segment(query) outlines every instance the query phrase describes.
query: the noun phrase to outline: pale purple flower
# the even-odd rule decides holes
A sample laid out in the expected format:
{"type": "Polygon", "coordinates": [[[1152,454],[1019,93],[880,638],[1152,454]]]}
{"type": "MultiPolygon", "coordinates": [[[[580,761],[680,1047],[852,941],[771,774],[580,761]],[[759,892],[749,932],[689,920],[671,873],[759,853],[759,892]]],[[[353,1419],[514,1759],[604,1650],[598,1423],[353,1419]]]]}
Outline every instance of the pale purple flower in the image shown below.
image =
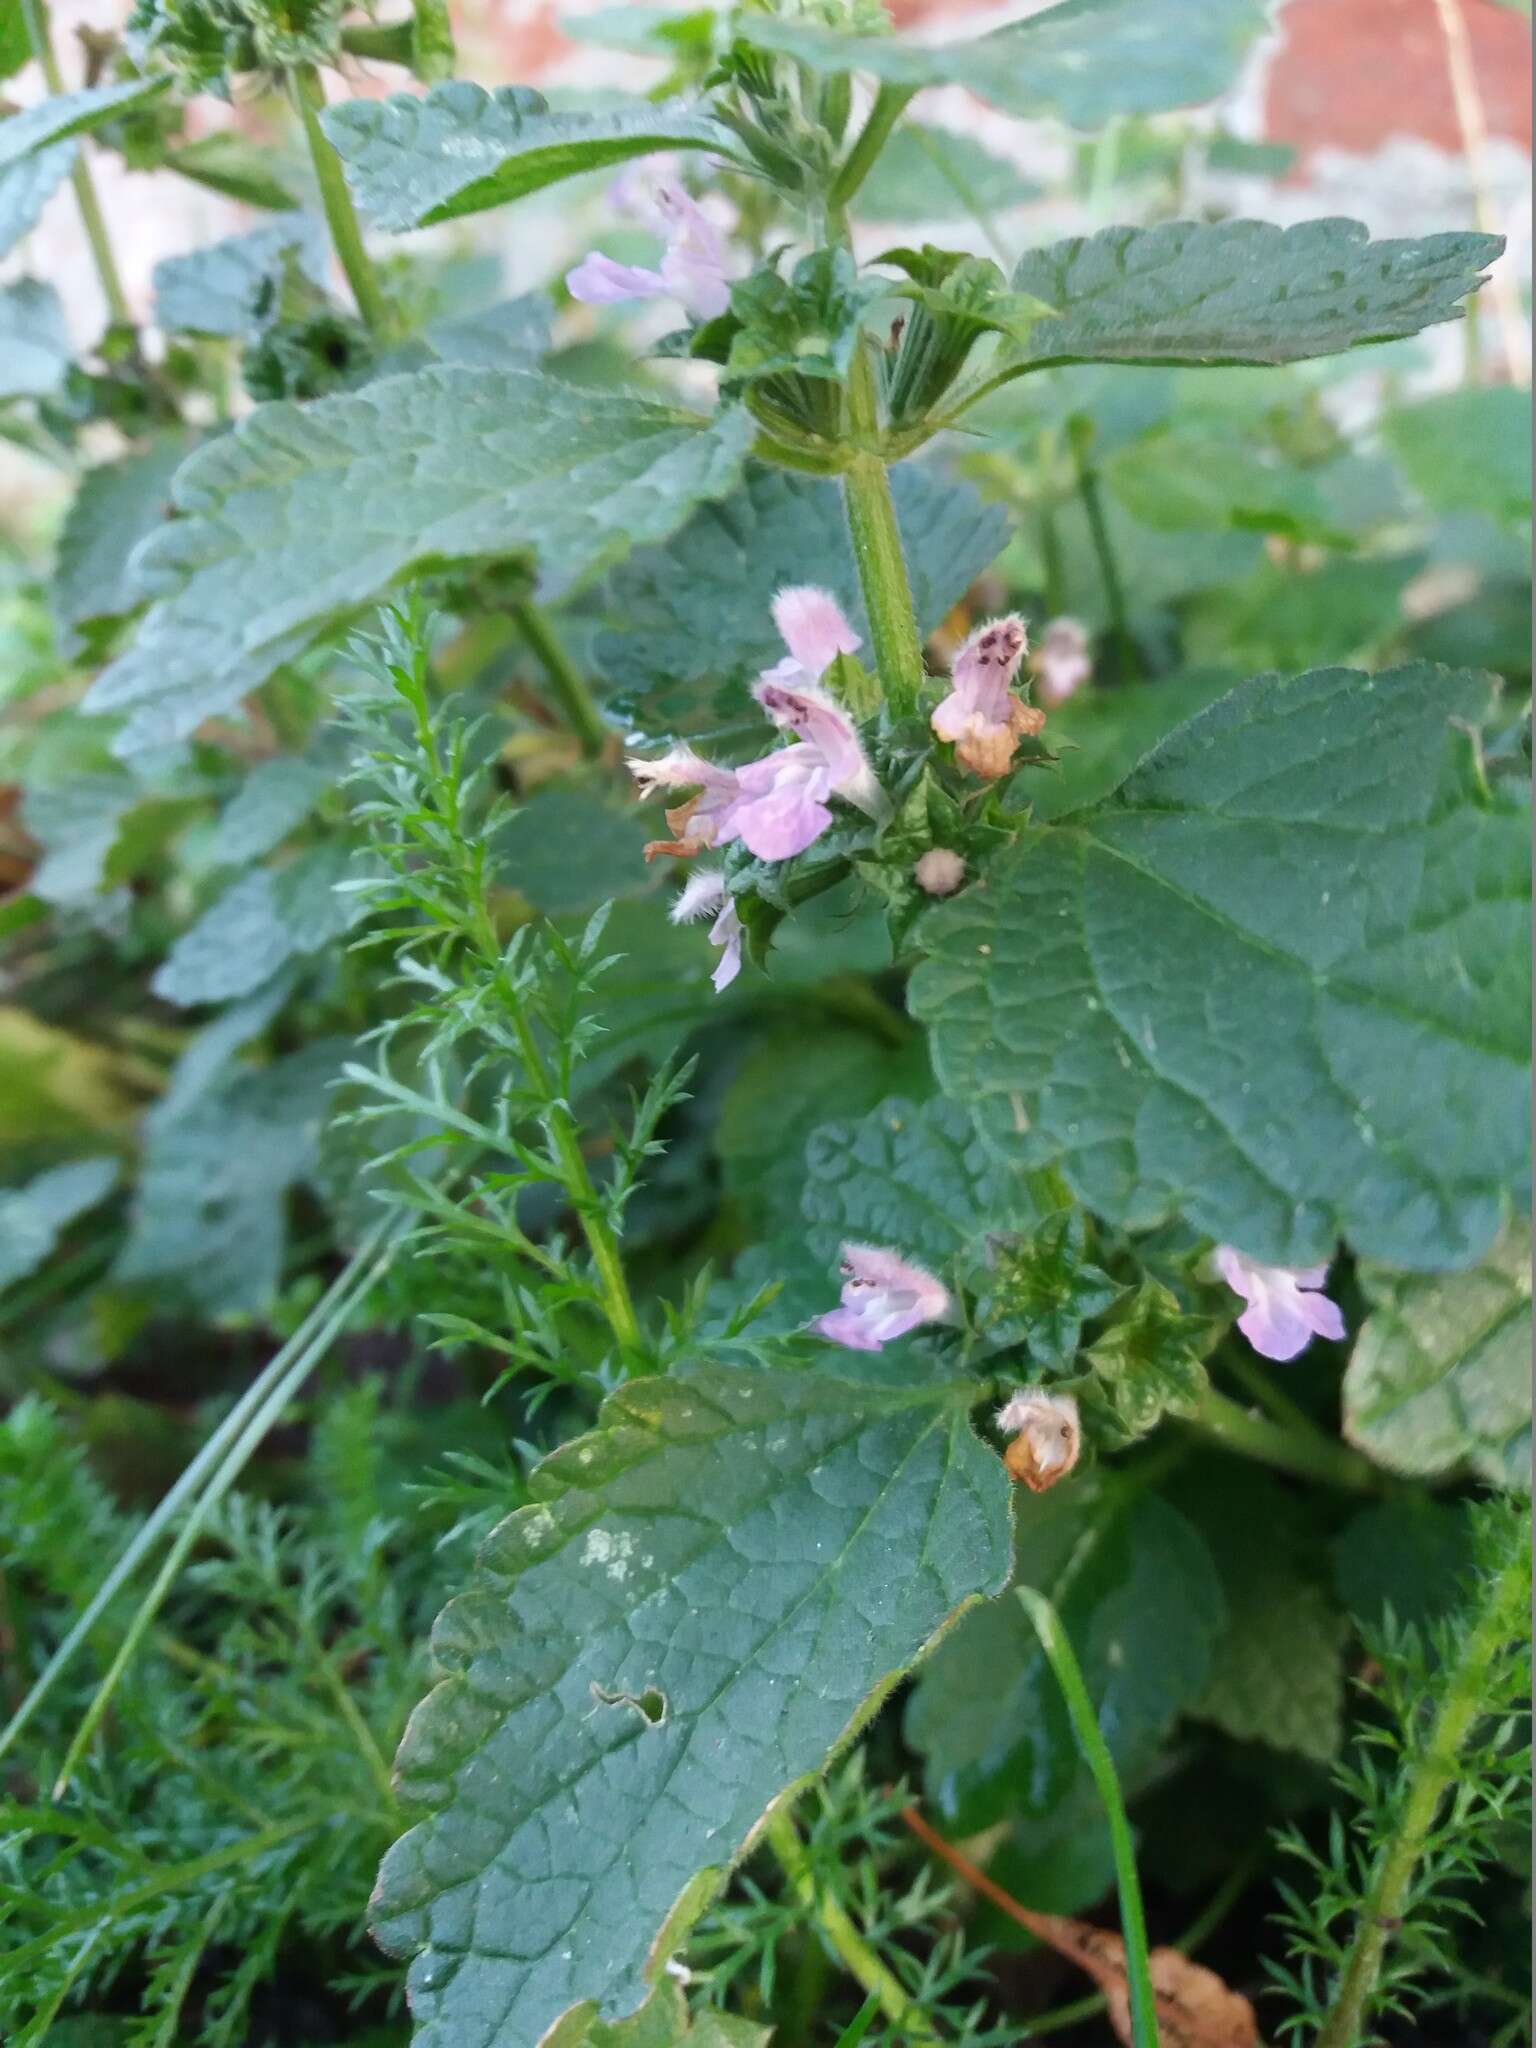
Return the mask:
{"type": "Polygon", "coordinates": [[[840,1307],[817,1318],[810,1326],[829,1341],[850,1349],[873,1352],[918,1326],[944,1317],[950,1309],[949,1291],[930,1274],[886,1248],[849,1243],[842,1246],[841,1271],[843,1278],[840,1307]]]}
{"type": "Polygon", "coordinates": [[[741,795],[737,772],[710,762],[686,746],[675,746],[653,761],[630,755],[626,763],[637,784],[641,799],[652,797],[660,789],[694,788],[699,794],[665,812],[673,840],[650,842],[644,851],[648,860],[663,852],[687,857],[738,835],[733,829],[724,829],[741,795]]]}
{"type": "Polygon", "coordinates": [[[1305,1269],[1270,1266],[1250,1258],[1227,1244],[1215,1250],[1214,1263],[1222,1279],[1249,1304],[1238,1320],[1238,1326],[1258,1353],[1273,1360],[1288,1361],[1301,1353],[1315,1335],[1337,1340],[1345,1335],[1344,1319],[1337,1305],[1319,1291],[1327,1280],[1327,1262],[1305,1269]]]}
{"type": "Polygon", "coordinates": [[[962,645],[951,666],[951,691],[932,712],[930,723],[936,737],[954,744],[961,763],[990,780],[1007,773],[1020,737],[1040,731],[1044,715],[1015,696],[1011,688],[1029,644],[1024,623],[1016,614],[982,624],[962,645]]]}
{"type": "Polygon", "coordinates": [[[1039,700],[1046,706],[1056,706],[1066,701],[1092,676],[1093,664],[1089,635],[1083,624],[1075,618],[1065,616],[1049,621],[1030,657],[1030,666],[1039,700]]]}
{"type": "Polygon", "coordinates": [[[691,317],[704,321],[726,312],[731,296],[726,235],[679,183],[659,182],[647,210],[648,221],[666,241],[659,268],[623,264],[594,251],[567,274],[566,283],[573,297],[587,304],[610,304],[636,299],[670,297],[679,300],[691,317]]]}
{"type": "Polygon", "coordinates": [[[766,673],[763,680],[781,682],[792,687],[799,681],[818,682],[839,654],[854,654],[862,643],[830,591],[810,585],[783,587],[772,600],[772,616],[788,650],[788,658],[766,673]]]}
{"type": "Polygon", "coordinates": [[[942,897],[952,894],[962,885],[966,870],[966,863],[959,854],[948,848],[931,847],[920,856],[913,868],[913,876],[919,887],[931,895],[942,897]]]}
{"type": "Polygon", "coordinates": [[[721,993],[738,976],[742,962],[743,928],[733,900],[728,893],[724,877],[718,870],[700,870],[691,876],[677,897],[669,914],[672,923],[685,924],[714,914],[708,940],[722,951],[712,976],[714,989],[721,993]]]}

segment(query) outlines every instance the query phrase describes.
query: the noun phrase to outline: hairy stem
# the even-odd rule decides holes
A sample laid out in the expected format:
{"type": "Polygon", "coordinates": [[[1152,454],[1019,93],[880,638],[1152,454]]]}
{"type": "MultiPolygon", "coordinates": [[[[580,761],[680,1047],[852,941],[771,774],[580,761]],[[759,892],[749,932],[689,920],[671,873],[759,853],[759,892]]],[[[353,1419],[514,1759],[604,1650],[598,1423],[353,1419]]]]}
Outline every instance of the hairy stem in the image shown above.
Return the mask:
{"type": "Polygon", "coordinates": [[[289,75],[293,99],[301,119],[332,243],[353,295],[361,319],[372,334],[382,333],[388,325],[387,309],[374,267],[367,253],[340,159],[321,130],[319,117],[326,105],[324,87],[314,64],[297,66],[289,75]]]}
{"type": "Polygon", "coordinates": [[[1082,1751],[1096,1786],[1110,1833],[1119,1894],[1129,1996],[1133,2048],[1158,2048],[1156,2004],[1149,1963],[1147,1934],[1133,1842],[1116,1771],[1074,1653],[1052,1604],[1032,1588],[1020,1587],[1015,1591],[1030,1617],[1057,1678],[1082,1751]]]}
{"type": "Polygon", "coordinates": [[[1365,1457],[1308,1424],[1298,1421],[1287,1423],[1257,1414],[1209,1388],[1188,1422],[1191,1427],[1239,1454],[1282,1471],[1350,1491],[1380,1494],[1395,1491],[1393,1480],[1365,1457]]]}
{"type": "MultiPolygon", "coordinates": [[[[79,212],[112,324],[131,325],[131,314],[91,172],[81,143],[77,145],[71,177],[79,212]]],[[[21,0],[22,12],[31,46],[42,70],[50,94],[59,95],[67,89],[52,45],[45,0],[21,0]]]]}
{"type": "Polygon", "coordinates": [[[851,1974],[870,1994],[876,1995],[886,2016],[905,2029],[912,2042],[935,2042],[940,2038],[901,1984],[862,1935],[842,1906],[824,1893],[790,1812],[786,1808],[769,1821],[765,1836],[799,1901],[815,1918],[827,1940],[851,1974]]]}
{"type": "Polygon", "coordinates": [[[1493,1666],[1523,1624],[1528,1581],[1523,1538],[1484,1588],[1482,1609],[1445,1681],[1445,1691],[1427,1743],[1409,1763],[1398,1821],[1383,1847],[1345,1963],[1335,2001],[1317,2037],[1315,2048],[1356,2048],[1364,2030],[1391,1934],[1401,1924],[1414,1874],[1447,1791],[1456,1777],[1459,1756],[1483,1710],[1493,1666]]]}
{"type": "Polygon", "coordinates": [[[866,347],[857,350],[849,376],[848,399],[854,451],[843,479],[846,520],[870,625],[875,664],[886,703],[895,719],[915,712],[924,675],[922,649],[885,460],[877,450],[878,413],[873,370],[866,347]]]}
{"type": "Polygon", "coordinates": [[[914,95],[916,88],[887,84],[881,86],[863,128],[836,175],[828,197],[829,208],[839,212],[846,207],[861,186],[885,145],[897,121],[914,95]]]}
{"type": "Polygon", "coordinates": [[[569,730],[577,739],[585,756],[594,757],[601,755],[610,733],[580,671],[575,666],[543,608],[530,599],[512,606],[513,620],[543,668],[553,696],[569,730]]]}

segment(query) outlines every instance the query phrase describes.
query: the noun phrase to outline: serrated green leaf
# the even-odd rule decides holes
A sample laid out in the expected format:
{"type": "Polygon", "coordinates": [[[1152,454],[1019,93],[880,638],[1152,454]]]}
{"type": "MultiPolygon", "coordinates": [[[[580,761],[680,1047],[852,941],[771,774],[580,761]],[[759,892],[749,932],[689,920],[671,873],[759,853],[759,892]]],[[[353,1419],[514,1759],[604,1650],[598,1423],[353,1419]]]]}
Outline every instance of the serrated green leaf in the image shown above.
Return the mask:
{"type": "Polygon", "coordinates": [[[239,1073],[205,1087],[189,1105],[161,1103],[145,1119],[145,1151],[125,1246],[114,1273],[125,1282],[148,1280],[178,1289],[209,1314],[267,1309],[282,1277],[286,1191],[313,1172],[320,1130],[345,1047],[334,1041],[320,1041],[258,1072],[239,1073]]]}
{"type": "Polygon", "coordinates": [[[167,151],[162,164],[193,182],[246,204],[278,212],[299,208],[303,197],[297,178],[291,186],[273,167],[271,148],[233,131],[218,131],[167,151]]]}
{"type": "Polygon", "coordinates": [[[0,401],[23,397],[49,397],[62,387],[73,356],[61,301],[51,285],[26,277],[12,284],[0,286],[0,401]]]}
{"type": "Polygon", "coordinates": [[[1504,386],[1439,393],[1415,405],[1388,411],[1381,420],[1381,434],[1412,486],[1438,512],[1483,511],[1502,521],[1529,521],[1532,507],[1532,400],[1530,391],[1504,386]]]}
{"type": "Polygon", "coordinates": [[[1467,1468],[1492,1485],[1523,1488],[1529,1486],[1531,1423],[1531,1237],[1527,1224],[1511,1224],[1481,1264],[1463,1272],[1439,1276],[1396,1275],[1368,1267],[1361,1276],[1377,1304],[1365,1321],[1344,1375],[1344,1433],[1371,1457],[1395,1471],[1431,1477],[1467,1468]]]}
{"type": "Polygon", "coordinates": [[[30,835],[37,840],[45,855],[32,876],[31,887],[45,902],[63,906],[87,901],[101,887],[125,817],[145,792],[126,774],[83,774],[74,774],[56,785],[28,789],[24,800],[23,821],[30,835]]]}
{"type": "Polygon", "coordinates": [[[1114,227],[1026,253],[1013,274],[1012,287],[1057,309],[1030,329],[1024,355],[1031,366],[1085,360],[1151,363],[1278,363],[1337,353],[1364,343],[1405,336],[1456,315],[1458,302],[1481,284],[1483,271],[1503,247],[1498,237],[1448,232],[1414,240],[1372,242],[1362,223],[1322,218],[1285,229],[1264,222],[1170,223],[1150,228],[1114,227]]]}
{"type": "MultiPolygon", "coordinates": [[[[1017,1582],[1030,1585],[1050,1596],[1070,1637],[1118,1769],[1131,1776],[1145,1767],[1175,1720],[1205,1689],[1226,1611],[1209,1549],[1184,1517],[1155,1496],[1103,1497],[1081,1482],[1017,1504],[1017,1582]]],[[[1008,1597],[981,1605],[946,1636],[918,1678],[906,1716],[906,1738],[925,1758],[926,1788],[955,1831],[969,1834],[1017,1813],[1043,1819],[1070,1795],[1081,1766],[1076,1744],[1047,1659],[1020,1602],[1008,1597]]]]}
{"type": "Polygon", "coordinates": [[[421,2048],[534,2041],[583,2000],[619,2017],[640,2002],[662,1928],[675,1937],[781,1793],[813,1772],[959,1607],[1006,1577],[1009,1503],[1001,1465],[969,1428],[974,1382],[894,1386],[814,1372],[702,1367],[677,1377],[633,1380],[608,1399],[597,1432],[559,1450],[534,1476],[541,1503],[512,1516],[486,1543],[473,1586],[440,1617],[433,1646],[449,1674],[414,1714],[397,1763],[402,1798],[427,1814],[386,1857],[374,1899],[375,1933],[391,1952],[413,1956],[408,1981],[421,2048]]]}
{"type": "Polygon", "coordinates": [[[1166,1415],[1192,1415],[1208,1385],[1203,1360],[1220,1334],[1219,1326],[1202,1317],[1185,1314],[1172,1290],[1149,1278],[1143,1280],[1085,1356],[1098,1381],[1096,1392],[1128,1440],[1148,1433],[1166,1415]]]}
{"type": "Polygon", "coordinates": [[[1389,1609],[1398,1621],[1421,1629],[1450,1615],[1460,1603],[1473,1572],[1474,1551],[1467,1503],[1445,1502],[1409,1493],[1369,1506],[1354,1516],[1333,1543],[1334,1577],[1340,1598],[1361,1628],[1380,1629],[1389,1609]]]}
{"type": "Polygon", "coordinates": [[[704,149],[731,154],[734,144],[730,134],[705,116],[636,100],[629,108],[599,113],[553,113],[541,94],[523,86],[487,90],[462,80],[439,84],[424,96],[397,94],[386,100],[355,100],[330,107],[321,118],[326,135],[342,159],[357,202],[383,228],[398,231],[430,225],[514,200],[567,177],[616,165],[659,150],[704,149]]]}
{"type": "Polygon", "coordinates": [[[226,710],[328,624],[367,604],[417,566],[533,549],[547,594],[580,580],[634,543],[664,540],[699,501],[723,494],[735,484],[751,428],[746,414],[728,411],[712,421],[628,396],[584,391],[531,372],[442,366],[384,379],[360,391],[315,402],[264,405],[194,456],[176,476],[174,499],[184,515],[140,549],[135,570],[153,603],[132,647],[97,678],[87,709],[130,714],[115,747],[125,753],[184,736],[210,716],[226,710]]]}
{"type": "Polygon", "coordinates": [[[183,1007],[226,1001],[262,987],[293,955],[315,952],[342,936],[367,907],[359,895],[339,892],[336,885],[358,872],[355,855],[343,842],[331,841],[304,852],[282,869],[257,868],[238,879],[177,940],[150,982],[155,995],[183,1007]]]}
{"type": "Polygon", "coordinates": [[[1296,1497],[1268,1475],[1227,1462],[1180,1484],[1180,1504],[1206,1538],[1222,1581],[1230,1620],[1216,1648],[1210,1679],[1193,1712],[1239,1741],[1259,1741],[1327,1764],[1338,1754],[1344,1732],[1348,1621],[1306,1558],[1309,1529],[1296,1497]]]}
{"type": "Polygon", "coordinates": [[[1466,730],[1487,713],[1488,679],[1419,665],[1368,676],[1341,669],[1251,680],[1177,730],[1098,811],[1023,835],[978,884],[928,915],[918,934],[931,953],[912,981],[911,1007],[929,1025],[940,1086],[971,1107],[988,1142],[1027,1167],[1057,1164],[1090,1210],[1136,1229],[1182,1214],[1196,1229],[1269,1262],[1302,1266],[1328,1256],[1341,1233],[1367,1254],[1418,1268],[1474,1260],[1496,1233],[1510,1188],[1525,1178],[1526,822],[1519,790],[1482,782],[1466,730]]]}
{"type": "MultiPolygon", "coordinates": [[[[697,732],[731,719],[762,723],[742,684],[782,656],[783,648],[771,617],[771,599],[780,586],[809,582],[829,588],[867,642],[867,623],[837,484],[752,465],[738,491],[698,512],[665,546],[638,551],[612,576],[603,594],[603,612],[623,627],[600,635],[595,652],[599,668],[624,688],[626,703],[652,689],[663,693],[649,728],[697,732]],[[708,679],[726,679],[716,699],[699,689],[708,679]]],[[[931,465],[904,462],[890,477],[920,628],[929,633],[1002,548],[1007,520],[998,508],[985,506],[970,485],[949,482],[931,465]]]]}
{"type": "Polygon", "coordinates": [[[171,508],[171,479],[196,442],[193,434],[172,430],[161,433],[143,450],[86,471],[60,532],[50,596],[65,654],[80,651],[93,625],[122,617],[141,602],[129,572],[129,561],[138,544],[163,524],[171,508]]]}
{"type": "Polygon", "coordinates": [[[1074,1207],[1049,1213],[1028,1235],[1004,1239],[993,1254],[995,1271],[983,1311],[984,1320],[1019,1325],[1033,1359],[1047,1369],[1066,1370],[1077,1354],[1083,1322],[1108,1310],[1122,1291],[1122,1286],[1088,1259],[1087,1222],[1081,1209],[1074,1207]]]}
{"type": "Polygon", "coordinates": [[[66,1227],[102,1200],[118,1180],[119,1166],[115,1159],[102,1157],[79,1160],[38,1174],[22,1187],[0,1190],[0,1290],[34,1272],[52,1252],[66,1227]]]}
{"type": "Polygon", "coordinates": [[[257,763],[222,813],[209,842],[208,857],[214,865],[236,866],[257,858],[276,847],[307,816],[330,780],[318,763],[292,757],[278,757],[257,763]]]}
{"type": "Polygon", "coordinates": [[[941,224],[984,218],[1041,197],[1043,189],[1011,162],[995,154],[970,135],[909,120],[897,128],[857,194],[856,212],[870,222],[941,224]]]}
{"type": "MultiPolygon", "coordinates": [[[[0,166],[0,257],[8,254],[36,223],[44,205],[72,171],[76,155],[76,143],[68,138],[28,151],[10,165],[0,166]]],[[[5,124],[0,122],[0,141],[3,141],[5,124]]]]}
{"type": "Polygon", "coordinates": [[[184,255],[164,258],[154,266],[155,323],[165,331],[249,339],[259,334],[282,314],[282,287],[290,269],[319,290],[324,287],[326,275],[323,233],[317,220],[301,212],[283,216],[244,234],[233,236],[184,255]]]}
{"type": "Polygon", "coordinates": [[[638,2014],[616,2023],[578,2020],[557,2025],[540,2048],[767,2048],[773,2030],[707,2008],[690,2021],[685,1995],[675,1982],[668,1981],[657,1987],[638,2014]]]}
{"type": "Polygon", "coordinates": [[[1063,0],[1061,4],[970,41],[923,47],[894,37],[846,36],[804,21],[741,13],[734,32],[762,49],[778,51],[820,72],[864,71],[888,83],[916,88],[945,83],[964,84],[992,106],[1024,117],[1055,116],[1077,127],[1096,128],[1119,115],[1164,111],[1214,98],[1226,89],[1267,18],[1260,0],[1063,0]]]}

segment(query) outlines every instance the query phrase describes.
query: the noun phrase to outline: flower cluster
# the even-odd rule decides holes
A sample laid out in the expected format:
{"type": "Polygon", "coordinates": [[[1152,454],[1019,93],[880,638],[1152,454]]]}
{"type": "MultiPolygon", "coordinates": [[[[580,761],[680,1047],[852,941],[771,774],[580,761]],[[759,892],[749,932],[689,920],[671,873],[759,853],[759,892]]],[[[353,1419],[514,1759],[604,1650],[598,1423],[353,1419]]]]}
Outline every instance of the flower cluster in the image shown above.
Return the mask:
{"type": "Polygon", "coordinates": [[[1303,1269],[1269,1266],[1246,1256],[1230,1245],[1221,1245],[1214,1254],[1214,1264],[1222,1279],[1248,1303],[1237,1324],[1257,1353],[1278,1361],[1288,1361],[1299,1355],[1316,1335],[1338,1341],[1346,1334],[1343,1314],[1334,1302],[1320,1292],[1327,1278],[1327,1263],[1303,1269]]]}
{"type": "Polygon", "coordinates": [[[666,296],[678,300],[692,318],[703,321],[723,315],[730,303],[730,272],[726,238],[722,230],[674,176],[664,173],[646,180],[630,175],[615,181],[611,196],[617,208],[642,222],[665,243],[658,269],[624,264],[597,252],[591,253],[567,274],[566,283],[574,299],[587,304],[608,304],[666,296]]]}
{"type": "Polygon", "coordinates": [[[950,692],[931,714],[931,728],[939,739],[954,743],[959,762],[986,780],[996,780],[1008,772],[1021,737],[1038,735],[1045,722],[1043,711],[1022,701],[1011,689],[1029,644],[1024,623],[1016,614],[982,624],[965,642],[952,661],[950,692]]]}

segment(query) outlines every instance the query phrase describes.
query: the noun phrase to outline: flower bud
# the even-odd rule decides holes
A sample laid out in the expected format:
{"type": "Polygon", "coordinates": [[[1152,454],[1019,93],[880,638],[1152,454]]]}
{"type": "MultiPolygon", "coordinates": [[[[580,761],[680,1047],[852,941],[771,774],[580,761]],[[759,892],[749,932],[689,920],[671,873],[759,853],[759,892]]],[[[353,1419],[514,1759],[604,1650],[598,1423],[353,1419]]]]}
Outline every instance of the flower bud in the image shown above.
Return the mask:
{"type": "Polygon", "coordinates": [[[913,875],[920,888],[930,895],[941,897],[954,893],[962,884],[967,866],[960,855],[947,848],[933,847],[926,851],[914,865],[913,875]]]}
{"type": "Polygon", "coordinates": [[[1020,1390],[997,1412],[997,1428],[1012,1436],[1004,1452],[1004,1464],[1010,1475],[1034,1493],[1045,1492],[1069,1475],[1078,1461],[1081,1448],[1081,1429],[1078,1405],[1073,1395],[1051,1394],[1037,1387],[1020,1390]]]}

